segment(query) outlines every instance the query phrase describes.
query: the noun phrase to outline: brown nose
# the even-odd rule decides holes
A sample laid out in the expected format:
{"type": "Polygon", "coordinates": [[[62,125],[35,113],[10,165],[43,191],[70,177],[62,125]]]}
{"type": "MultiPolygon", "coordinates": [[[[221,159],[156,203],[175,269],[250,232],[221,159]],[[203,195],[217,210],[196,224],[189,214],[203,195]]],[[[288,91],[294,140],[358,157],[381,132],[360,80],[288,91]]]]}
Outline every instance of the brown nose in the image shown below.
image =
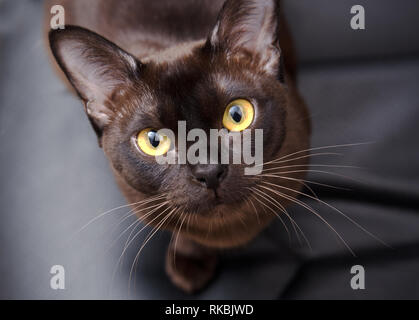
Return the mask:
{"type": "Polygon", "coordinates": [[[192,172],[197,181],[209,189],[214,189],[214,190],[218,188],[222,180],[225,178],[227,170],[227,166],[218,164],[209,164],[205,165],[197,165],[192,168],[192,172]]]}

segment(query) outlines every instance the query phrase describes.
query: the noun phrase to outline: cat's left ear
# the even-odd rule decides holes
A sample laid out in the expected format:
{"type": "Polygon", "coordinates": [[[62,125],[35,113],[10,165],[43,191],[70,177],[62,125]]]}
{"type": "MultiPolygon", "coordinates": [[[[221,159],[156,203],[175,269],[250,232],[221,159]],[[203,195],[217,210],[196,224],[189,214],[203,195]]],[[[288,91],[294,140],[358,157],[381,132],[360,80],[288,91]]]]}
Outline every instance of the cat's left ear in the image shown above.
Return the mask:
{"type": "Polygon", "coordinates": [[[273,74],[278,72],[280,66],[281,54],[279,43],[279,0],[227,0],[221,11],[216,25],[209,37],[207,44],[221,52],[225,52],[228,56],[249,55],[253,59],[257,59],[261,67],[267,72],[273,74]]]}

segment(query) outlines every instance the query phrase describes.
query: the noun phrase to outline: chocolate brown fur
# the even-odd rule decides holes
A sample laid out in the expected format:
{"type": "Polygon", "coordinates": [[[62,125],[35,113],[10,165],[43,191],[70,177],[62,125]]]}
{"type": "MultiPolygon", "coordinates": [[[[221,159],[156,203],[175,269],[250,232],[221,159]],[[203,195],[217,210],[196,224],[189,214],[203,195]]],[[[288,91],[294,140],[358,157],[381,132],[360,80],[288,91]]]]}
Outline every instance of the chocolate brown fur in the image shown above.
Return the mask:
{"type": "MultiPolygon", "coordinates": [[[[47,1],[46,8],[51,4],[62,4],[66,10],[66,30],[50,32],[50,41],[53,55],[82,100],[105,154],[111,163],[117,182],[129,203],[135,203],[154,195],[164,194],[173,206],[182,207],[182,213],[190,215],[187,227],[181,229],[178,247],[169,247],[167,271],[174,283],[188,292],[199,290],[210,280],[215,268],[214,249],[245,245],[273,220],[275,214],[257,201],[250,207],[251,189],[262,180],[269,181],[273,179],[255,176],[253,180],[243,175],[244,165],[229,165],[226,176],[215,193],[196,182],[190,165],[158,165],[154,159],[140,156],[131,141],[140,130],[148,127],[172,129],[176,133],[178,120],[187,121],[187,129],[200,128],[206,131],[222,128],[222,116],[228,103],[240,97],[252,99],[257,109],[256,117],[251,127],[264,129],[264,163],[308,148],[310,129],[308,112],[295,86],[296,61],[289,32],[279,12],[279,3],[274,0],[230,0],[223,6],[224,0],[180,1],[165,0],[159,1],[137,0],[116,1],[108,0],[80,0],[47,1]],[[178,251],[181,263],[175,264],[172,260],[174,250],[178,251]],[[285,84],[281,80],[282,66],[281,59],[285,61],[285,84]],[[81,26],[89,30],[69,25],[81,26]]],[[[163,228],[177,233],[183,217],[176,211],[173,216],[165,222],[163,228]]],[[[281,186],[299,191],[302,184],[294,180],[282,180],[281,186]]],[[[144,220],[155,226],[166,216],[154,219],[164,208],[144,220]]],[[[270,195],[285,207],[290,202],[274,194],[270,195]]],[[[305,158],[288,163],[294,165],[308,165],[305,158]]],[[[299,179],[303,178],[303,173],[296,173],[288,177],[299,179]]],[[[297,193],[281,189],[284,194],[294,197],[297,193]]]]}

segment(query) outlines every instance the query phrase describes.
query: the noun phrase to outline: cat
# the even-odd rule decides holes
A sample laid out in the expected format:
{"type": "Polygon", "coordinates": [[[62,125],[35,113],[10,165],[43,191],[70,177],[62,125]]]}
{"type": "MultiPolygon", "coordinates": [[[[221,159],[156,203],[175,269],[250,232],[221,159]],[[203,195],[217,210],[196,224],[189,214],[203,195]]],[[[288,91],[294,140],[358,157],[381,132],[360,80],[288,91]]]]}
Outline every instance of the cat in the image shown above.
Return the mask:
{"type": "Polygon", "coordinates": [[[218,250],[246,245],[277,217],[286,213],[285,209],[301,189],[307,157],[290,156],[309,147],[310,125],[308,110],[296,87],[296,59],[289,30],[280,9],[279,0],[124,0],[55,0],[45,2],[48,14],[52,5],[59,4],[65,8],[66,25],[64,30],[50,30],[48,19],[49,44],[57,69],[84,104],[85,110],[122,192],[140,219],[156,228],[170,231],[174,234],[166,255],[166,271],[173,283],[189,294],[204,289],[215,275],[218,250]],[[224,116],[233,110],[240,119],[252,113],[247,129],[263,129],[263,171],[261,175],[245,176],[243,164],[158,164],[152,154],[158,150],[162,151],[163,140],[155,131],[166,127],[176,133],[179,121],[185,121],[188,129],[198,128],[206,131],[227,127],[224,116]],[[295,165],[302,170],[289,169],[282,179],[274,173],[278,163],[295,165]]]}

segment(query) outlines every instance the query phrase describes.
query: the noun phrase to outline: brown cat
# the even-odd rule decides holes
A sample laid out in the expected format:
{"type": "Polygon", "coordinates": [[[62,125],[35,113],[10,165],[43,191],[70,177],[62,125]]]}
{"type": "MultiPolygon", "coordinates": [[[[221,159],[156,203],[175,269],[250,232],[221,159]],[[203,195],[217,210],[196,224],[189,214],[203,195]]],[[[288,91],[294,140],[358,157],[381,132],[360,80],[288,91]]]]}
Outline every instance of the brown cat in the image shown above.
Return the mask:
{"type": "MultiPolygon", "coordinates": [[[[85,105],[85,109],[106,155],[112,166],[117,182],[126,198],[136,211],[139,218],[158,229],[163,228],[173,232],[174,239],[168,249],[166,268],[169,276],[176,285],[188,292],[194,292],[204,287],[213,276],[216,265],[216,249],[245,245],[270,223],[275,216],[286,214],[285,208],[300,189],[303,173],[295,172],[287,175],[288,179],[279,179],[274,174],[244,175],[245,164],[158,164],[154,155],[163,150],[166,140],[156,131],[165,128],[177,133],[179,121],[186,121],[187,130],[198,128],[205,132],[225,127],[232,131],[242,132],[240,125],[248,118],[246,130],[263,129],[263,173],[284,156],[291,165],[307,166],[307,158],[292,159],[287,156],[308,148],[310,131],[309,116],[295,85],[296,64],[290,36],[276,0],[227,0],[223,6],[224,0],[124,0],[56,0],[45,3],[48,13],[53,4],[64,5],[66,16],[66,29],[49,32],[51,50],[60,68],[85,105]]],[[[177,154],[180,145],[170,140],[171,150],[177,154]]]]}

